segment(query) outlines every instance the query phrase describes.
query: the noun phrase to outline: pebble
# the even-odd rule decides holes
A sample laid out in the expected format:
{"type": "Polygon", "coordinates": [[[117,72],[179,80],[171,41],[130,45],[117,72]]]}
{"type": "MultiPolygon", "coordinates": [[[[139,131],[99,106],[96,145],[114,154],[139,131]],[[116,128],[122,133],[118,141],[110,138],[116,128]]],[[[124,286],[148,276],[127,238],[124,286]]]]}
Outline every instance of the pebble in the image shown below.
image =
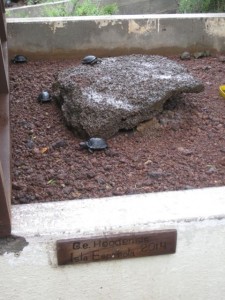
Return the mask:
{"type": "Polygon", "coordinates": [[[23,204],[29,203],[35,201],[35,196],[33,195],[26,195],[21,197],[20,196],[19,201],[22,205],[23,204]]]}
{"type": "Polygon", "coordinates": [[[190,185],[185,185],[184,188],[186,190],[194,189],[194,187],[190,185]]]}
{"type": "Polygon", "coordinates": [[[210,66],[204,66],[203,65],[202,70],[207,71],[212,69],[212,67],[210,66]]]}
{"type": "Polygon", "coordinates": [[[22,197],[20,198],[19,199],[19,203],[24,204],[28,203],[29,201],[26,197],[22,197]]]}
{"type": "Polygon", "coordinates": [[[67,142],[64,140],[60,140],[52,144],[52,148],[54,149],[65,148],[67,146],[67,142]]]}
{"type": "Polygon", "coordinates": [[[108,171],[112,170],[112,166],[110,165],[106,165],[105,167],[104,165],[104,170],[107,171],[108,171]]]}
{"type": "Polygon", "coordinates": [[[119,188],[115,189],[117,190],[112,191],[112,193],[114,196],[118,196],[126,194],[125,193],[125,191],[119,188]]]}
{"type": "Polygon", "coordinates": [[[12,184],[12,188],[15,190],[22,190],[25,189],[23,188],[27,186],[21,183],[19,183],[15,181],[13,181],[12,184]]]}
{"type": "Polygon", "coordinates": [[[191,59],[191,55],[190,52],[186,51],[184,52],[180,55],[180,59],[183,60],[190,60],[191,59]]]}
{"type": "Polygon", "coordinates": [[[81,196],[81,192],[80,194],[77,190],[76,192],[72,192],[71,196],[74,198],[79,198],[81,196]]]}
{"type": "Polygon", "coordinates": [[[106,149],[105,152],[106,156],[113,157],[119,157],[120,155],[120,153],[114,150],[110,149],[106,149]]]}
{"type": "Polygon", "coordinates": [[[58,173],[56,177],[61,180],[63,180],[67,177],[67,173],[65,172],[60,172],[62,173],[58,173]]]}
{"type": "Polygon", "coordinates": [[[75,184],[76,189],[79,191],[81,191],[85,189],[84,185],[83,184],[78,182],[78,183],[75,184]]]}
{"type": "Polygon", "coordinates": [[[88,171],[86,175],[88,176],[86,177],[90,179],[95,177],[96,175],[97,174],[93,171],[89,171],[89,173],[88,171]]]}
{"type": "Polygon", "coordinates": [[[34,140],[28,140],[26,144],[26,145],[29,149],[33,149],[35,145],[36,144],[32,141],[34,140]]]}
{"type": "Polygon", "coordinates": [[[72,191],[72,187],[64,187],[63,189],[63,193],[68,194],[70,194],[72,191]]]}
{"type": "Polygon", "coordinates": [[[204,53],[205,52],[196,52],[193,54],[195,59],[203,58],[205,56],[204,53]]]}
{"type": "Polygon", "coordinates": [[[215,166],[208,166],[208,171],[207,169],[206,174],[211,174],[216,172],[217,170],[215,166]]]}
{"type": "Polygon", "coordinates": [[[182,147],[178,147],[177,149],[180,153],[185,155],[188,156],[193,154],[193,151],[189,149],[182,147]]]}
{"type": "Polygon", "coordinates": [[[164,174],[162,170],[157,170],[159,171],[154,171],[148,172],[148,176],[151,178],[157,179],[163,176],[164,174]]]}
{"type": "Polygon", "coordinates": [[[125,164],[130,162],[125,158],[121,158],[120,157],[119,162],[124,163],[125,164]]]}
{"type": "Polygon", "coordinates": [[[196,52],[194,53],[194,57],[197,59],[205,57],[209,57],[211,55],[210,52],[211,51],[205,50],[207,51],[196,52]]]}
{"type": "Polygon", "coordinates": [[[225,166],[225,157],[224,157],[220,160],[220,164],[223,166],[225,166]]]}
{"type": "MultiPolygon", "coordinates": [[[[150,120],[145,122],[140,123],[137,127],[137,131],[140,132],[145,132],[147,130],[155,128],[159,128],[160,126],[159,121],[155,118],[154,118],[150,120]]],[[[137,139],[136,142],[139,142],[137,139]]]]}
{"type": "Polygon", "coordinates": [[[220,62],[225,63],[225,56],[219,56],[218,59],[220,62]]]}
{"type": "Polygon", "coordinates": [[[96,178],[97,183],[100,184],[105,184],[105,180],[102,178],[96,178]]]}

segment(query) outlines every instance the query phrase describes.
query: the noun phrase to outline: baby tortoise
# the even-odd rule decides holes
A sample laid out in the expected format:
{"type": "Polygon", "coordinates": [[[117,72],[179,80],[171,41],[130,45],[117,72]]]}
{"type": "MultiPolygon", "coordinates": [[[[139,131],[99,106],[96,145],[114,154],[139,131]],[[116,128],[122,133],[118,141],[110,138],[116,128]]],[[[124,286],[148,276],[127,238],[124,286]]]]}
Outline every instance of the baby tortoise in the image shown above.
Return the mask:
{"type": "Polygon", "coordinates": [[[102,150],[107,148],[108,146],[106,142],[103,138],[95,137],[93,137],[87,140],[88,141],[82,142],[80,143],[80,147],[84,149],[88,149],[89,152],[93,153],[93,151],[98,150],[102,150]]]}
{"type": "Polygon", "coordinates": [[[101,62],[101,60],[95,56],[93,55],[87,55],[89,56],[85,56],[82,60],[82,64],[86,64],[95,65],[93,64],[97,63],[101,62]]]}
{"type": "Polygon", "coordinates": [[[45,91],[43,91],[39,94],[38,99],[38,100],[41,104],[42,103],[50,102],[52,99],[51,94],[50,96],[49,92],[45,91]]]}
{"type": "Polygon", "coordinates": [[[8,8],[13,6],[12,1],[10,0],[5,0],[5,7],[7,7],[8,8]]]}
{"type": "Polygon", "coordinates": [[[13,63],[27,63],[27,58],[25,56],[21,55],[16,55],[12,60],[13,63]]]}

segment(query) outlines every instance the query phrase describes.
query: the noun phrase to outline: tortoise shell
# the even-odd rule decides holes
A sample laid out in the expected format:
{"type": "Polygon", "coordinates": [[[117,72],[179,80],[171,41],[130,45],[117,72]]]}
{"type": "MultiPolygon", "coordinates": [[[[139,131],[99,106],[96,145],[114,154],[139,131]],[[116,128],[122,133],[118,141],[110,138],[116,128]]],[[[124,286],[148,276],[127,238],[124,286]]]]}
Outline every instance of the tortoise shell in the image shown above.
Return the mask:
{"type": "Polygon", "coordinates": [[[14,63],[26,63],[27,62],[27,58],[25,56],[21,55],[16,55],[12,61],[14,63]]]}
{"type": "Polygon", "coordinates": [[[84,142],[81,142],[80,145],[81,148],[87,149],[92,152],[94,150],[102,150],[107,148],[108,146],[106,142],[103,138],[93,137],[84,142]]]}
{"type": "Polygon", "coordinates": [[[51,94],[50,96],[49,92],[45,91],[43,91],[39,94],[38,99],[38,100],[41,104],[42,103],[50,102],[52,99],[51,94]]]}
{"type": "Polygon", "coordinates": [[[95,57],[97,56],[91,55],[87,55],[89,56],[85,56],[82,61],[82,64],[88,64],[92,65],[99,62],[100,61],[99,58],[95,57]]]}

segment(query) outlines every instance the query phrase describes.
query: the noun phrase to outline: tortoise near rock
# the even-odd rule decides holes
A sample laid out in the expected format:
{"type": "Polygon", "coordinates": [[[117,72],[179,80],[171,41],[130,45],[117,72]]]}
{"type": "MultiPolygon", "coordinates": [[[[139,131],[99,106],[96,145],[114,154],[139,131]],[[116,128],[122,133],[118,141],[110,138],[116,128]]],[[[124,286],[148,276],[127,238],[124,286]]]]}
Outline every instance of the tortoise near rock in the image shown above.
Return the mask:
{"type": "Polygon", "coordinates": [[[101,60],[95,56],[93,55],[87,55],[89,56],[85,56],[82,61],[82,64],[88,64],[93,65],[97,63],[101,62],[101,60]]]}
{"type": "Polygon", "coordinates": [[[93,151],[98,150],[103,150],[107,148],[108,146],[105,140],[101,138],[95,137],[93,137],[87,140],[88,141],[82,142],[80,143],[80,147],[84,149],[88,149],[89,152],[93,153],[93,151]]]}
{"type": "Polygon", "coordinates": [[[52,99],[52,98],[48,91],[43,91],[39,94],[38,98],[37,98],[40,103],[46,103],[51,101],[52,99]]]}

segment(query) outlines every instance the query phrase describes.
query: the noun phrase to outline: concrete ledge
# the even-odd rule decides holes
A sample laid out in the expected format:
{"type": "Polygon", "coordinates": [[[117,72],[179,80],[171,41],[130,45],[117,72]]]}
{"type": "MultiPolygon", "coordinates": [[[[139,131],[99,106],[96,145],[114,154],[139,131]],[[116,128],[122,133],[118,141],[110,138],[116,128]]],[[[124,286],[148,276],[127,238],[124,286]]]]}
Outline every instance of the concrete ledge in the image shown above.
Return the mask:
{"type": "Polygon", "coordinates": [[[110,56],[134,53],[163,54],[177,54],[185,50],[193,51],[208,50],[215,52],[225,52],[225,45],[224,41],[225,35],[225,13],[220,14],[186,14],[164,15],[144,15],[84,17],[52,18],[41,18],[7,19],[8,31],[8,48],[11,55],[22,53],[31,57],[49,56],[68,57],[68,56],[81,57],[89,52],[99,56],[110,56]]]}
{"type": "Polygon", "coordinates": [[[78,236],[108,233],[113,233],[129,231],[144,231],[148,227],[158,227],[158,223],[168,223],[199,221],[211,218],[218,219],[225,218],[225,187],[211,188],[170,192],[151,193],[123,196],[93,199],[68,201],[53,202],[41,204],[33,204],[13,206],[12,212],[13,216],[12,223],[13,229],[12,233],[16,235],[29,236],[42,235],[61,236],[74,235],[78,236]]]}
{"type": "Polygon", "coordinates": [[[179,299],[183,300],[198,299],[210,300],[215,299],[222,299],[225,292],[224,278],[225,274],[224,262],[225,236],[225,187],[183,191],[147,194],[108,198],[14,206],[12,211],[13,219],[13,234],[21,236],[27,241],[22,240],[23,250],[18,245],[18,251],[14,248],[0,257],[1,272],[5,275],[1,277],[1,296],[5,299],[31,300],[36,299],[71,299],[88,300],[122,299],[133,300],[139,299],[154,300],[179,299]],[[71,266],[57,267],[55,244],[57,239],[123,232],[137,232],[156,229],[178,229],[177,254],[94,263],[71,266]]]}

